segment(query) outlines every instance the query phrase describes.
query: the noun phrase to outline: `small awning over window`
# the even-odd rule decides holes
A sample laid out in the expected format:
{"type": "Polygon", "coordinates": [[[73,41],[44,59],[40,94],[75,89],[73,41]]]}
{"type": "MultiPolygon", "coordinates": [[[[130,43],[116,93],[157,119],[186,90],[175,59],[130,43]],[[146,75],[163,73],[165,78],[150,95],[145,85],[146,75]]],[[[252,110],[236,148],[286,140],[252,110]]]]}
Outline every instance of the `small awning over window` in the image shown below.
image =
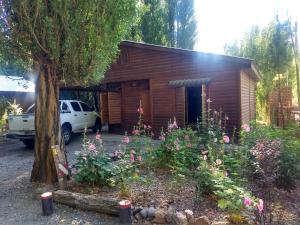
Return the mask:
{"type": "Polygon", "coordinates": [[[190,87],[197,86],[208,83],[211,79],[212,78],[203,78],[199,79],[191,79],[179,80],[175,80],[169,81],[169,85],[172,87],[184,87],[182,86],[190,87]]]}

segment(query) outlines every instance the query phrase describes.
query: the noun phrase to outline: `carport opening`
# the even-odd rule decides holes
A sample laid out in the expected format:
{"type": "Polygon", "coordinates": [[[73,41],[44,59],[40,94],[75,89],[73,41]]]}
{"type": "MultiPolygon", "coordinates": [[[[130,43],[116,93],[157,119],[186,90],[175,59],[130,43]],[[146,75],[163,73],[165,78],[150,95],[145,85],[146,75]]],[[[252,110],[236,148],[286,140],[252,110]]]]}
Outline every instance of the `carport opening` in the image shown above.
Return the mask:
{"type": "Polygon", "coordinates": [[[202,95],[201,97],[202,91],[202,87],[199,85],[200,86],[186,87],[186,111],[185,109],[186,115],[186,120],[187,124],[194,124],[197,122],[197,118],[200,122],[201,121],[202,109],[202,95]]]}

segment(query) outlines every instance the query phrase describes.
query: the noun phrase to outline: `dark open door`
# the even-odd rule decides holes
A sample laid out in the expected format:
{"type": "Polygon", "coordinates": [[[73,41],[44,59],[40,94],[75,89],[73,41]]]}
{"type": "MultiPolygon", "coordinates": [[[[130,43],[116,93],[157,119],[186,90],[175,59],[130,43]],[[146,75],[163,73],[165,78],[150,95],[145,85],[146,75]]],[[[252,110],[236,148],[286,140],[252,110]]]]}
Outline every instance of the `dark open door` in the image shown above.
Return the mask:
{"type": "Polygon", "coordinates": [[[202,87],[200,86],[196,86],[194,87],[186,87],[186,118],[187,124],[193,124],[197,122],[197,119],[201,120],[202,110],[202,87]]]}

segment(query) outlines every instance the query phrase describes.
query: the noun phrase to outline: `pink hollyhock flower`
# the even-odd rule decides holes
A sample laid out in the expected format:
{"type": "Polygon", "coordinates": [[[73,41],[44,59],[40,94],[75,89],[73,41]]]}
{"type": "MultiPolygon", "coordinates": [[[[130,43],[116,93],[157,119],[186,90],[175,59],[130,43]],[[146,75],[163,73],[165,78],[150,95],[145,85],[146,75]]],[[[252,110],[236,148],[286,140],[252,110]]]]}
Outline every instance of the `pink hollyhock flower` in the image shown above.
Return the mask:
{"type": "Polygon", "coordinates": [[[259,211],[259,213],[263,213],[262,212],[264,208],[264,203],[262,199],[259,199],[259,201],[257,207],[259,211]]]}
{"type": "Polygon", "coordinates": [[[128,136],[124,136],[122,141],[123,143],[127,144],[131,141],[130,140],[128,136]]]}
{"type": "Polygon", "coordinates": [[[252,203],[252,199],[248,197],[245,197],[244,200],[244,205],[246,206],[250,206],[252,203]]]}
{"type": "Polygon", "coordinates": [[[152,128],[149,124],[148,127],[148,129],[151,129],[152,128]]]}
{"type": "Polygon", "coordinates": [[[91,151],[95,151],[96,150],[96,146],[93,144],[89,144],[88,149],[91,151]]]}
{"type": "Polygon", "coordinates": [[[160,135],[159,138],[160,139],[158,140],[165,141],[165,136],[164,135],[160,135]]]}
{"type": "Polygon", "coordinates": [[[139,130],[138,129],[134,129],[132,132],[133,135],[139,135],[139,130]]]}
{"type": "Polygon", "coordinates": [[[227,116],[226,115],[225,120],[229,120],[229,117],[227,116]]]}
{"type": "Polygon", "coordinates": [[[138,156],[137,159],[138,161],[142,161],[142,156],[138,156]]]}
{"type": "Polygon", "coordinates": [[[98,132],[95,137],[96,140],[100,140],[101,138],[101,136],[98,132]]]}
{"type": "Polygon", "coordinates": [[[133,162],[135,161],[135,158],[133,153],[131,153],[130,156],[130,161],[133,162]]]}
{"type": "Polygon", "coordinates": [[[137,109],[137,111],[139,114],[143,114],[144,112],[142,107],[141,107],[137,109]]]}
{"type": "Polygon", "coordinates": [[[242,127],[243,130],[248,133],[249,131],[250,133],[250,126],[247,124],[243,124],[242,127]]]}
{"type": "Polygon", "coordinates": [[[223,138],[224,143],[229,143],[230,142],[230,138],[226,135],[224,135],[223,138]]]}
{"type": "Polygon", "coordinates": [[[173,123],[173,129],[177,129],[178,127],[177,122],[175,120],[173,123]]]}

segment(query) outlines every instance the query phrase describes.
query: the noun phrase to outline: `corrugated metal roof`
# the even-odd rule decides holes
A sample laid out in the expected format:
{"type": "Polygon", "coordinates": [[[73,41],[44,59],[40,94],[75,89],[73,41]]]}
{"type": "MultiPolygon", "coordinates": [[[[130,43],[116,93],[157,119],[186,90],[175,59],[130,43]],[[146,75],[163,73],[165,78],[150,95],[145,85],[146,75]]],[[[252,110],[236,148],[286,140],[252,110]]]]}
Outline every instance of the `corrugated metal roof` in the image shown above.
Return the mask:
{"type": "Polygon", "coordinates": [[[191,79],[179,80],[175,80],[169,81],[169,85],[173,87],[181,87],[186,86],[188,87],[199,86],[199,85],[208,83],[211,79],[212,78],[203,78],[201,79],[191,79]]]}
{"type": "Polygon", "coordinates": [[[9,78],[9,77],[2,75],[0,75],[0,92],[34,92],[35,90],[35,86],[33,82],[18,78],[14,77],[9,78]]]}

